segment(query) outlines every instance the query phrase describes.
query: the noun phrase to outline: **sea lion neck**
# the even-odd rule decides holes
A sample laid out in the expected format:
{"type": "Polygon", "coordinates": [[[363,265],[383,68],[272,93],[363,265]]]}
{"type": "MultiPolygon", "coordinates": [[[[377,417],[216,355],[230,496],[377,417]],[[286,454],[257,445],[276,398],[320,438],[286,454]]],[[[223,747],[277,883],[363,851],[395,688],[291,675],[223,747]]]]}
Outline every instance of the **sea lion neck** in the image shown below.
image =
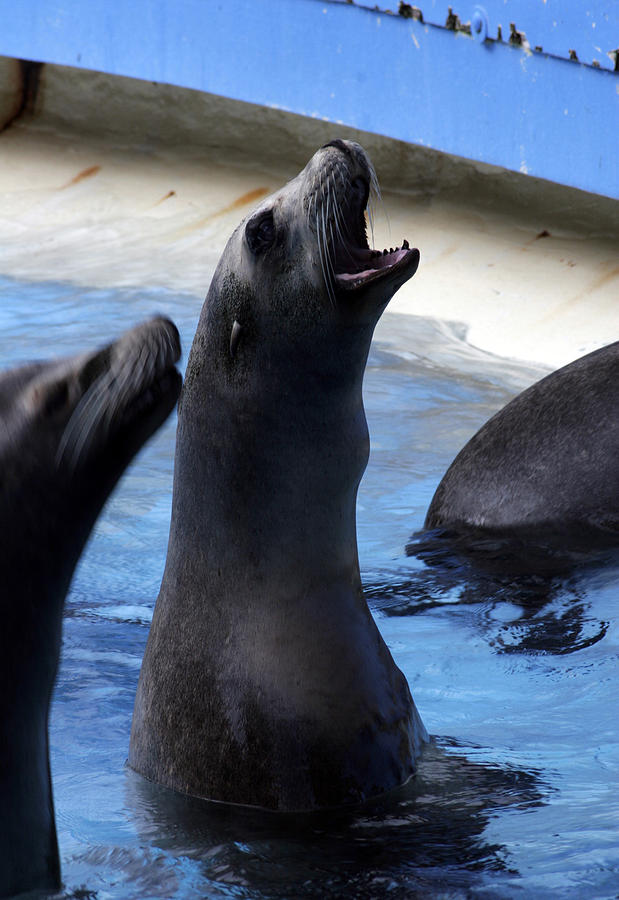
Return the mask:
{"type": "MultiPolygon", "coordinates": [[[[196,378],[238,386],[240,392],[250,393],[257,384],[261,391],[270,377],[281,381],[281,372],[286,371],[285,381],[290,384],[294,382],[313,383],[313,389],[321,392],[321,384],[325,385],[324,403],[329,403],[329,390],[340,384],[342,389],[354,391],[360,387],[378,314],[360,319],[348,305],[331,304],[322,289],[309,278],[300,279],[298,273],[269,274],[270,281],[255,267],[250,267],[245,279],[221,263],[214,276],[202,310],[187,368],[187,380],[189,384],[196,378]],[[257,378],[258,371],[262,373],[262,380],[257,378]]],[[[223,261],[233,252],[243,258],[242,251],[231,238],[223,261]]]]}
{"type": "Polygon", "coordinates": [[[362,398],[363,365],[367,351],[350,331],[340,344],[331,341],[328,350],[310,341],[300,352],[291,352],[285,343],[269,348],[264,333],[255,339],[266,344],[253,355],[249,337],[242,356],[234,360],[209,357],[219,338],[201,322],[188,364],[179,413],[170,550],[184,558],[196,553],[206,567],[230,565],[238,578],[239,567],[249,560],[280,577],[282,563],[307,570],[349,567],[358,582],[355,516],[356,492],[368,460],[369,440],[362,398]],[[174,550],[177,520],[192,521],[190,546],[185,538],[174,550]],[[207,488],[197,493],[190,486],[195,477],[207,488]]]}

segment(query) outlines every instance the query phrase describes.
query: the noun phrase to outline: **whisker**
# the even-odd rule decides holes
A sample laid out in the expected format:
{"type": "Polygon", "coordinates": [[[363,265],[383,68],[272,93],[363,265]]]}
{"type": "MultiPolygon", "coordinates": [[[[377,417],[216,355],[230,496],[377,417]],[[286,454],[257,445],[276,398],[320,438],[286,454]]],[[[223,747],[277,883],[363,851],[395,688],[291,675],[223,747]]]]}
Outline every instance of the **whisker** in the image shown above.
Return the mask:
{"type": "Polygon", "coordinates": [[[104,395],[109,389],[112,382],[111,373],[107,371],[98,377],[89,387],[77,405],[66,427],[60,440],[56,455],[56,464],[60,465],[64,458],[68,459],[69,464],[72,468],[76,467],[87,439],[92,430],[94,424],[102,409],[101,401],[104,395]]]}
{"type": "Polygon", "coordinates": [[[374,212],[373,205],[371,201],[369,201],[366,210],[370,229],[371,241],[371,246],[374,247],[375,245],[374,219],[374,212]]]}
{"type": "Polygon", "coordinates": [[[371,224],[372,242],[374,245],[374,224],[377,208],[381,209],[386,221],[389,238],[391,237],[391,228],[388,214],[384,202],[375,170],[371,166],[370,173],[370,196],[368,206],[368,212],[369,216],[371,207],[371,216],[370,220],[371,224]]]}
{"type": "MultiPolygon", "coordinates": [[[[115,372],[114,379],[114,393],[112,398],[102,419],[102,422],[106,435],[109,431],[110,426],[117,414],[119,409],[126,405],[126,399],[130,393],[130,386],[134,383],[133,374],[134,365],[128,364],[128,360],[115,372]]],[[[140,358],[141,358],[144,347],[140,352],[140,358]]]]}
{"type": "Polygon", "coordinates": [[[89,387],[76,406],[64,430],[60,440],[56,456],[56,462],[59,463],[72,440],[74,433],[79,426],[80,421],[83,415],[87,412],[88,408],[94,401],[95,396],[97,392],[97,383],[108,373],[104,373],[95,380],[89,387]]]}
{"type": "Polygon", "coordinates": [[[332,192],[330,179],[328,182],[327,207],[327,217],[329,228],[330,239],[330,244],[332,255],[330,258],[332,277],[335,278],[336,243],[334,235],[334,228],[338,236],[340,246],[343,246],[350,256],[347,243],[344,239],[339,225],[337,199],[337,193],[335,189],[335,183],[333,180],[333,190],[332,192]]]}
{"type": "Polygon", "coordinates": [[[339,203],[335,186],[335,177],[334,180],[334,203],[333,207],[334,211],[334,217],[340,248],[342,248],[352,262],[355,262],[354,257],[350,249],[350,241],[344,237],[344,231],[348,232],[348,228],[346,224],[342,222],[341,211],[339,207],[339,203]]]}
{"type": "Polygon", "coordinates": [[[321,230],[318,218],[318,212],[316,212],[316,229],[320,262],[323,276],[331,304],[335,306],[335,300],[331,283],[331,277],[326,265],[325,253],[323,249],[323,245],[321,239],[321,230]]]}
{"type": "Polygon", "coordinates": [[[164,328],[159,332],[161,335],[160,340],[163,351],[163,357],[162,364],[165,364],[166,358],[174,359],[176,355],[176,349],[172,335],[172,334],[168,328],[164,328]]]}
{"type": "MultiPolygon", "coordinates": [[[[336,306],[334,287],[334,268],[330,253],[330,248],[328,243],[325,216],[325,209],[324,204],[321,206],[322,222],[323,244],[323,248],[325,252],[325,263],[329,277],[328,287],[328,291],[331,302],[334,307],[336,306]]],[[[328,207],[329,197],[327,193],[327,218],[328,216],[328,207]]]]}
{"type": "Polygon", "coordinates": [[[375,172],[372,167],[370,174],[370,192],[374,194],[379,202],[382,201],[382,195],[378,179],[375,172]]]}
{"type": "Polygon", "coordinates": [[[334,220],[339,243],[350,255],[347,243],[344,239],[341,220],[341,215],[335,182],[335,176],[332,174],[333,182],[333,194],[334,200],[333,204],[334,220]]]}
{"type": "Polygon", "coordinates": [[[331,202],[331,192],[329,183],[327,180],[326,187],[326,204],[323,204],[322,208],[323,214],[323,233],[327,250],[327,258],[329,263],[329,267],[333,268],[331,256],[333,249],[333,244],[331,224],[331,216],[330,212],[331,202]],[[331,241],[329,242],[327,238],[327,226],[328,224],[331,235],[331,241]]]}
{"type": "Polygon", "coordinates": [[[320,229],[318,221],[318,211],[316,211],[316,238],[318,242],[318,258],[320,261],[320,267],[322,270],[322,276],[326,285],[328,290],[328,285],[327,274],[325,270],[325,266],[322,251],[322,245],[320,241],[320,229]]]}
{"type": "Polygon", "coordinates": [[[137,360],[131,355],[126,356],[116,374],[114,402],[110,404],[103,421],[107,433],[119,410],[128,406],[132,394],[136,393],[136,384],[151,384],[155,379],[155,372],[163,370],[166,356],[164,342],[167,336],[162,339],[160,333],[157,337],[156,352],[153,352],[153,344],[144,343],[141,348],[137,360]]]}

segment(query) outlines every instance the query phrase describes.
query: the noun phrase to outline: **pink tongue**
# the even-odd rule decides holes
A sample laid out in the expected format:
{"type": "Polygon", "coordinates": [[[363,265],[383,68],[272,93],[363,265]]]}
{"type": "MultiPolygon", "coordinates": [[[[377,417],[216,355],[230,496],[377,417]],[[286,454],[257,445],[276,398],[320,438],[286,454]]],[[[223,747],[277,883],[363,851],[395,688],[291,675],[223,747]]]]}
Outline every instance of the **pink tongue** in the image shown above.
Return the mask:
{"type": "Polygon", "coordinates": [[[377,269],[370,269],[368,270],[364,270],[360,272],[352,274],[353,273],[345,273],[337,274],[336,278],[341,281],[349,281],[362,280],[377,271],[377,269]]]}
{"type": "Polygon", "coordinates": [[[379,270],[389,268],[399,262],[407,253],[406,249],[402,248],[392,253],[385,255],[375,257],[376,262],[378,263],[375,267],[366,269],[362,271],[353,273],[338,273],[336,277],[342,281],[347,281],[362,280],[379,270]]]}

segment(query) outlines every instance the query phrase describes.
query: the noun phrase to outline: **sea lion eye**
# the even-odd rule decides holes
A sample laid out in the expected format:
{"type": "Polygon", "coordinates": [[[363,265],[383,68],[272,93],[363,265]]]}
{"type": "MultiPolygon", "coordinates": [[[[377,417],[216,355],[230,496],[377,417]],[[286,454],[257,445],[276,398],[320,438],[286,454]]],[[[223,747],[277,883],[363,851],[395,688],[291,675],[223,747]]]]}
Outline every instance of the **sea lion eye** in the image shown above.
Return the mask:
{"type": "Polygon", "coordinates": [[[252,253],[257,254],[263,252],[271,246],[275,238],[275,227],[272,210],[270,210],[252,219],[247,223],[245,234],[248,245],[252,253]]]}

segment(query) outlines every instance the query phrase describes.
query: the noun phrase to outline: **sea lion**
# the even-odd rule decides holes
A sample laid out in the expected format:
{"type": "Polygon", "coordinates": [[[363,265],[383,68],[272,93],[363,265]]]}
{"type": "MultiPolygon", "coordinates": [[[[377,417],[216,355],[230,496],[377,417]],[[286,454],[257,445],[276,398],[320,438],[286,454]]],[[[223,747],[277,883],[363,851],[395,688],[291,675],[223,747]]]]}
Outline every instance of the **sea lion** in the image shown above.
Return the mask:
{"type": "Polygon", "coordinates": [[[368,459],[369,439],[362,399],[362,379],[374,326],[391,296],[418,268],[419,252],[407,246],[383,253],[368,248],[364,213],[375,174],[362,147],[337,139],[319,150],[295,179],[265,201],[233,232],[215,272],[194,339],[179,408],[171,527],[166,565],[139,678],[130,741],[129,764],[148,779],[194,796],[279,810],[306,810],[358,801],[406,781],[426,735],[404,677],[394,663],[363,598],[356,542],[356,493],[368,459]]]}
{"type": "Polygon", "coordinates": [[[0,517],[2,528],[0,563],[2,578],[0,644],[0,807],[3,816],[0,837],[0,897],[37,889],[57,890],[61,883],[48,750],[48,711],[60,653],[63,602],[78,560],[100,510],[131,459],[171,412],[180,392],[180,376],[173,366],[181,354],[178,333],[172,322],[159,318],[133,329],[99,351],[51,362],[34,363],[0,375],[0,458],[1,462],[0,517]]]}
{"type": "Polygon", "coordinates": [[[588,559],[608,547],[619,546],[619,341],[591,353],[546,376],[512,400],[475,434],[453,461],[436,490],[426,516],[424,528],[447,530],[447,537],[459,551],[471,552],[482,562],[519,571],[534,570],[551,573],[588,559]]]}

